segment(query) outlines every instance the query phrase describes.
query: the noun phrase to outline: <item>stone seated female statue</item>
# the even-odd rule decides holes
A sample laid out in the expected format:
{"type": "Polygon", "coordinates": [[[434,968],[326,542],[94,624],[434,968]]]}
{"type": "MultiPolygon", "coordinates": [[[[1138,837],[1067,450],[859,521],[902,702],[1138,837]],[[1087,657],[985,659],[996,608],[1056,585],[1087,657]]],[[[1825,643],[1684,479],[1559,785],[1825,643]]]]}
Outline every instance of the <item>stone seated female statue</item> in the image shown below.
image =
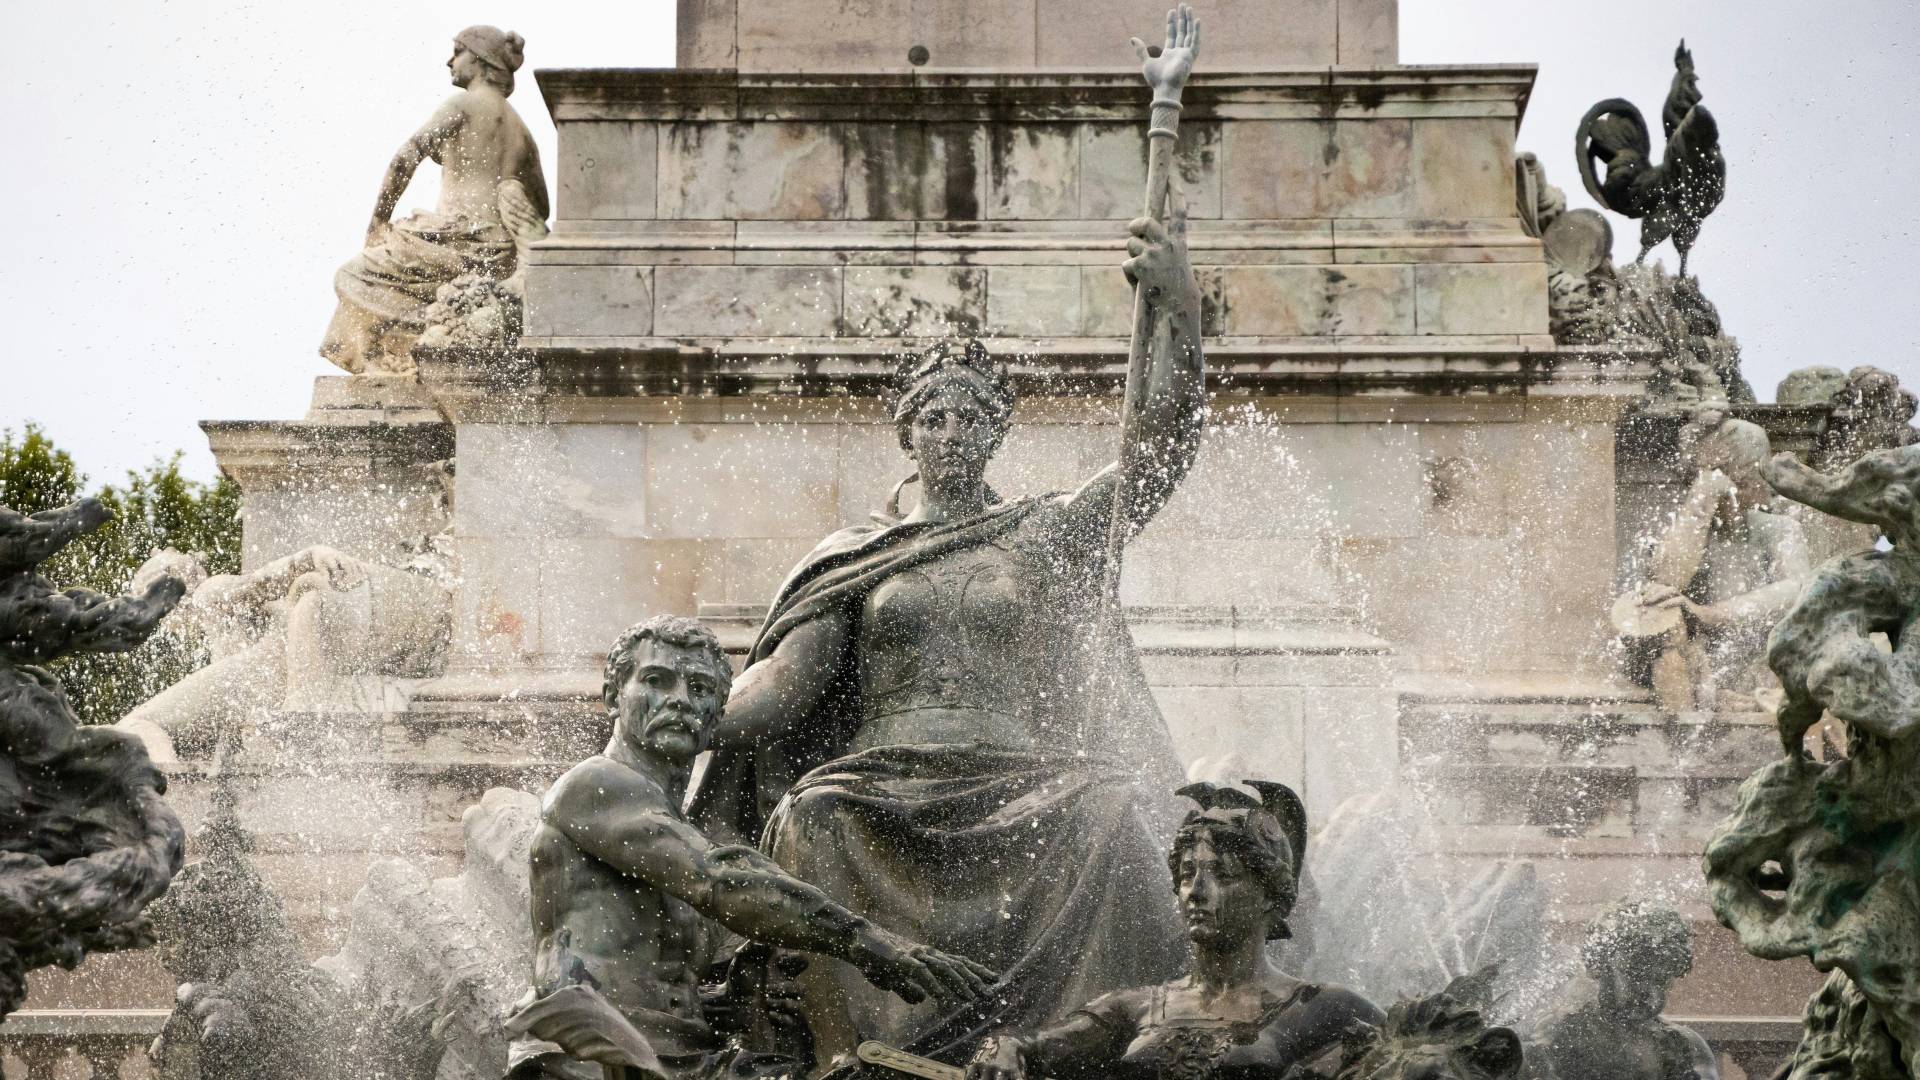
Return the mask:
{"type": "Polygon", "coordinates": [[[411,349],[426,327],[426,311],[441,287],[471,274],[496,281],[516,276],[525,246],[545,235],[549,200],[535,142],[509,101],[525,46],[521,36],[483,25],[470,27],[458,34],[447,66],[460,93],[448,99],[401,147],[387,168],[366,233],[366,248],[337,271],[334,285],[340,301],[319,351],[322,356],[350,372],[409,374],[415,370],[411,349]],[[443,167],[437,210],[390,222],[392,211],[421,163],[429,158],[443,167]]]}
{"type": "Polygon", "coordinates": [[[1307,984],[1280,971],[1266,956],[1267,941],[1291,936],[1286,920],[1298,895],[1299,855],[1305,848],[1305,812],[1296,794],[1280,783],[1247,782],[1259,799],[1238,788],[1201,783],[1181,789],[1199,805],[1180,827],[1168,862],[1194,954],[1189,974],[1172,982],[1110,993],[1087,1004],[1057,1025],[1032,1034],[987,1039],[967,1071],[968,1080],[1003,1080],[1073,1076],[1183,1080],[1280,1077],[1325,1057],[1338,1059],[1370,1043],[1386,1017],[1371,1003],[1344,988],[1307,984]]]}
{"type": "Polygon", "coordinates": [[[827,1061],[867,1037],[936,1057],[963,1057],[984,1030],[1040,1026],[1099,993],[1177,973],[1182,959],[1173,904],[1151,881],[1162,853],[1163,795],[1179,781],[1179,765],[1109,590],[1109,526],[1117,514],[1130,539],[1170,497],[1197,453],[1204,403],[1198,296],[1180,233],[1144,219],[1134,222],[1128,271],[1149,303],[1148,369],[1123,463],[1099,472],[1076,491],[1001,500],[984,475],[1010,424],[1014,394],[981,344],[935,347],[908,369],[894,412],[900,442],[916,461],[923,499],[910,513],[829,536],[781,586],[715,737],[716,754],[694,797],[694,820],[712,836],[761,843],[784,868],[880,926],[982,962],[1006,977],[989,1004],[950,1012],[888,1000],[842,963],[816,961],[802,981],[819,1059],[827,1061]]]}

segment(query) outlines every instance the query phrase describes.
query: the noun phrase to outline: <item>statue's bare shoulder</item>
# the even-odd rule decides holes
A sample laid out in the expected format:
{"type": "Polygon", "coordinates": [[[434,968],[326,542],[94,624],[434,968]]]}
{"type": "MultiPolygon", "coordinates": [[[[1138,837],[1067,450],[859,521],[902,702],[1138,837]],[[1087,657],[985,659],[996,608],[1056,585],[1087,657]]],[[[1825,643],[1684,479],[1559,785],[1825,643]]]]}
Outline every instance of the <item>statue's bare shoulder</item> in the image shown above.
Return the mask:
{"type": "Polygon", "coordinates": [[[616,811],[626,817],[649,812],[675,817],[672,802],[663,788],[645,775],[605,755],[593,755],[571,768],[554,783],[542,801],[542,819],[545,824],[565,830],[576,828],[596,817],[616,811]]]}

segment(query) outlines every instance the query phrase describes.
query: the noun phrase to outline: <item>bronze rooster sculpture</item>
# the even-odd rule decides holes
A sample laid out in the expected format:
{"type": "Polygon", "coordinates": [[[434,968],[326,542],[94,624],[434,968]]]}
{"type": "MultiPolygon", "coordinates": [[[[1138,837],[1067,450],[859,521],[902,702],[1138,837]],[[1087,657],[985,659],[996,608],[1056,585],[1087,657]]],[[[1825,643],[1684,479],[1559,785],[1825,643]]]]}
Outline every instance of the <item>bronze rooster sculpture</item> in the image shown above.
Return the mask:
{"type": "Polygon", "coordinates": [[[1716,120],[1703,105],[1691,53],[1682,40],[1674,55],[1676,71],[1662,113],[1667,152],[1657,165],[1652,160],[1651,132],[1638,108],[1620,97],[1603,100],[1588,110],[1576,132],[1576,154],[1585,188],[1602,207],[1642,222],[1640,260],[1656,245],[1671,238],[1679,254],[1679,276],[1685,277],[1687,257],[1707,216],[1718,206],[1725,192],[1725,167],[1716,120]],[[1605,177],[1596,174],[1595,161],[1604,165],[1605,177]]]}

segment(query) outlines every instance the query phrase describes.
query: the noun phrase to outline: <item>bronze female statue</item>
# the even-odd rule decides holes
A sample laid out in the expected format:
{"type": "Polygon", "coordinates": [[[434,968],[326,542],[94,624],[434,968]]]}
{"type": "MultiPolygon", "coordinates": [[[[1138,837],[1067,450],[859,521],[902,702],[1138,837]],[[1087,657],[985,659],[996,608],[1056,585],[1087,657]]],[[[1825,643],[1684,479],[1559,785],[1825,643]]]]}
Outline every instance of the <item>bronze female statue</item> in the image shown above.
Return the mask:
{"type": "Polygon", "coordinates": [[[1109,523],[1117,509],[1130,539],[1169,498],[1196,455],[1204,408],[1199,299],[1177,219],[1171,231],[1146,218],[1134,221],[1125,272],[1138,283],[1149,309],[1149,362],[1125,463],[1103,470],[1075,492],[1001,500],[984,474],[1010,423],[1014,394],[980,343],[932,348],[908,369],[893,411],[901,444],[916,461],[923,498],[909,514],[830,535],[781,586],[716,736],[716,756],[694,796],[694,820],[716,838],[755,839],[789,871],[883,927],[972,958],[1007,976],[992,1000],[952,1014],[887,1000],[845,965],[816,962],[804,990],[821,1060],[852,1047],[860,1034],[935,1055],[964,1053],[982,1030],[1044,1024],[1090,996],[1179,970],[1178,926],[1168,897],[1150,884],[1163,846],[1154,829],[1155,793],[1178,783],[1178,763],[1106,584],[1109,523]]]}
{"type": "Polygon", "coordinates": [[[1248,782],[1259,798],[1239,788],[1200,783],[1181,790],[1200,805],[1185,818],[1168,861],[1194,953],[1190,973],[1175,981],[1111,993],[1092,1001],[1059,1024],[1029,1035],[987,1039],[967,1071],[968,1080],[1023,1080],[1027,1077],[1087,1076],[1179,1080],[1278,1077],[1327,1057],[1332,1065],[1372,1042],[1385,1017],[1375,1006],[1347,989],[1305,983],[1280,971],[1267,957],[1267,941],[1290,936],[1286,920],[1298,896],[1299,854],[1305,847],[1305,813],[1298,797],[1285,784],[1248,782]]]}

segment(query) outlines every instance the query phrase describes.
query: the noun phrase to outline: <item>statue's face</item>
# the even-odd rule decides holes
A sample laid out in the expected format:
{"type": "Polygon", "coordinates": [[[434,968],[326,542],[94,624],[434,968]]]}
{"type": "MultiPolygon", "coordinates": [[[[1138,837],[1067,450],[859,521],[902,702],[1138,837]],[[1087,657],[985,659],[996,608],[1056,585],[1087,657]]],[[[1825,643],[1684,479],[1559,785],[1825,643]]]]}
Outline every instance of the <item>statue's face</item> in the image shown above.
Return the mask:
{"type": "Polygon", "coordinates": [[[704,650],[667,644],[651,638],[639,642],[632,672],[617,698],[617,722],[624,737],[631,743],[675,764],[688,764],[704,749],[725,705],[727,679],[704,650]]]}
{"type": "Polygon", "coordinates": [[[483,64],[475,55],[464,46],[456,43],[447,65],[453,84],[458,87],[465,88],[481,75],[483,64]]]}
{"type": "Polygon", "coordinates": [[[1269,903],[1262,883],[1235,854],[1218,849],[1205,834],[1189,842],[1175,864],[1175,882],[1179,906],[1187,925],[1189,939],[1199,948],[1226,947],[1256,933],[1265,939],[1269,903]]]}
{"type": "Polygon", "coordinates": [[[993,417],[978,397],[958,383],[939,388],[922,405],[910,422],[910,445],[923,477],[944,478],[959,473],[982,473],[997,444],[999,432],[993,417]]]}
{"type": "Polygon", "coordinates": [[[1627,1020],[1644,1020],[1657,1017],[1665,1006],[1668,993],[1668,981],[1644,970],[1644,964],[1626,948],[1614,952],[1588,973],[1596,985],[1600,1007],[1608,1015],[1627,1020]]]}

